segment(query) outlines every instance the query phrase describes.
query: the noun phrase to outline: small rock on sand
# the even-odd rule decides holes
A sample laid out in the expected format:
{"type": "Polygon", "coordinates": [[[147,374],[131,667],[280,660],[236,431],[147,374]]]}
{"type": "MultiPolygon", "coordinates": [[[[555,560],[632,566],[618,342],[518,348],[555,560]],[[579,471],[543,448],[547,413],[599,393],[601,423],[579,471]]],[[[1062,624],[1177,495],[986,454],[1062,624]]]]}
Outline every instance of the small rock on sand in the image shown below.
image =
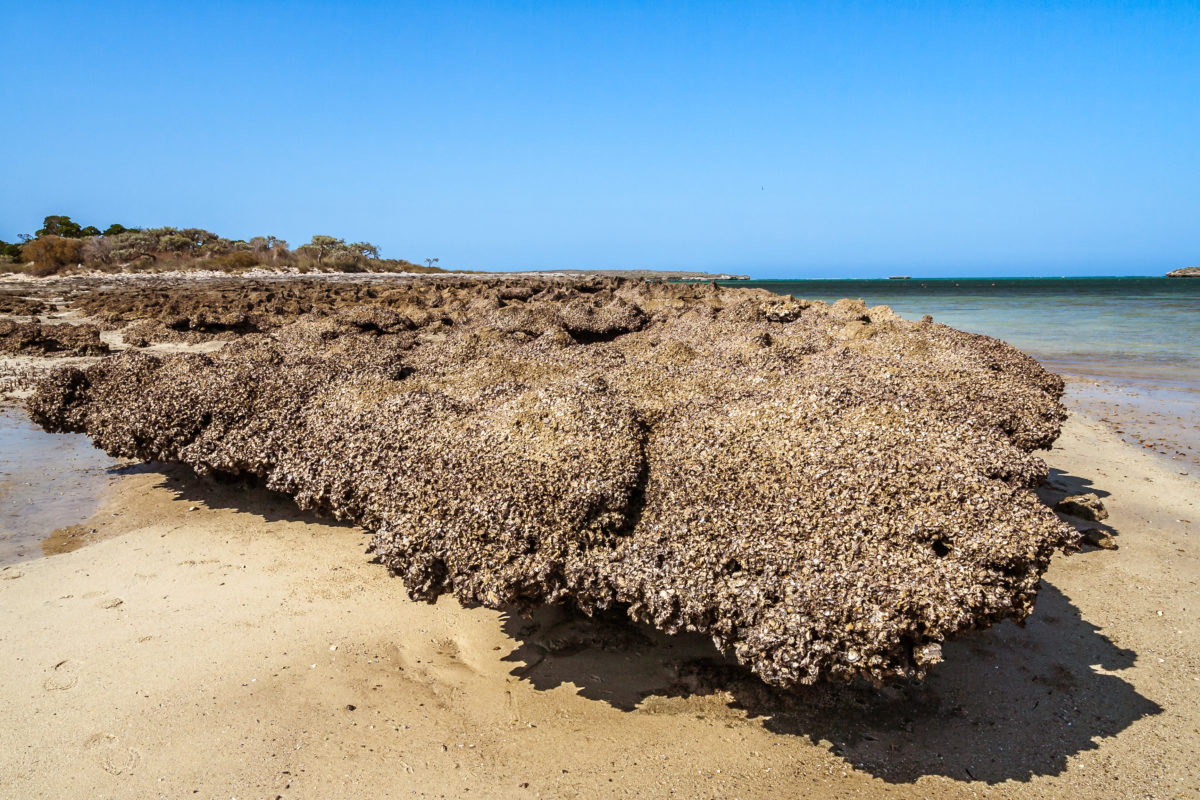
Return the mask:
{"type": "Polygon", "coordinates": [[[1100,521],[1108,517],[1108,513],[1099,497],[1093,493],[1071,496],[1062,500],[1055,505],[1056,511],[1091,521],[1100,521]]]}
{"type": "Polygon", "coordinates": [[[1117,550],[1118,546],[1109,533],[1101,528],[1089,528],[1082,531],[1081,534],[1085,543],[1107,550],[1117,550]]]}

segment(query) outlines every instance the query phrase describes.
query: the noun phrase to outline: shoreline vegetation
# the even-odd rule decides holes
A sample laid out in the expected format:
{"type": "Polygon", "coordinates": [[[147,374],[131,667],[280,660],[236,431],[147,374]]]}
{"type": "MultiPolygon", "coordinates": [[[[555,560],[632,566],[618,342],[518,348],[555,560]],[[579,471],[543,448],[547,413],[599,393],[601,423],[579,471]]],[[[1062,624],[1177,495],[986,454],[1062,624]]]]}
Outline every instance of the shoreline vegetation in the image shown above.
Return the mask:
{"type": "Polygon", "coordinates": [[[19,244],[0,241],[0,271],[43,277],[84,272],[115,272],[156,273],[174,271],[212,271],[236,274],[256,269],[293,270],[298,272],[405,273],[443,274],[449,271],[433,265],[438,259],[428,259],[425,266],[401,259],[381,258],[378,247],[368,242],[349,242],[330,235],[314,235],[310,241],[292,249],[286,241],[274,236],[255,236],[248,240],[228,239],[201,228],[130,228],[116,222],[102,231],[94,226],[83,226],[64,215],[50,215],[43,220],[43,227],[31,235],[21,235],[19,244]]]}
{"type": "MultiPolygon", "coordinates": [[[[437,266],[439,258],[427,258],[423,264],[381,257],[377,246],[368,242],[350,242],[330,235],[314,235],[310,241],[292,249],[287,241],[274,236],[255,236],[248,240],[228,239],[201,228],[131,228],[115,223],[102,230],[95,226],[83,226],[64,215],[50,215],[43,219],[43,226],[32,235],[22,234],[16,244],[0,240],[0,273],[36,278],[97,274],[223,273],[233,275],[281,273],[300,274],[493,274],[478,270],[448,269],[437,266]]],[[[748,280],[745,275],[670,269],[564,269],[560,270],[534,270],[511,274],[598,275],[618,275],[676,280],[748,280]]]]}

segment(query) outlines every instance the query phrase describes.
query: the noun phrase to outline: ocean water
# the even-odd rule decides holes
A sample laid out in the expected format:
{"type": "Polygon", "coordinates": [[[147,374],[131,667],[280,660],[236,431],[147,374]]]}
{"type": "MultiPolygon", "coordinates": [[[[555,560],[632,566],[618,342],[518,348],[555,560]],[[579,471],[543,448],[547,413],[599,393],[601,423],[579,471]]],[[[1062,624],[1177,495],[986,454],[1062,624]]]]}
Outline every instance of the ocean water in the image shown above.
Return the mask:
{"type": "Polygon", "coordinates": [[[778,293],[831,302],[843,297],[860,298],[870,305],[887,305],[908,320],[929,314],[946,325],[1002,339],[1032,355],[1069,380],[1068,402],[1078,409],[1109,422],[1128,439],[1168,457],[1200,466],[1200,279],[1129,277],[1103,278],[844,280],[771,280],[730,282],[726,285],[759,287],[778,293]]]}
{"type": "Polygon", "coordinates": [[[0,406],[0,566],[42,556],[41,542],[57,530],[85,522],[101,507],[103,491],[113,479],[114,459],[94,447],[86,436],[78,434],[48,434],[32,423],[22,409],[10,406],[0,406]]]}
{"type": "Polygon", "coordinates": [[[728,285],[756,286],[783,294],[831,302],[843,297],[860,298],[870,305],[887,305],[906,318],[918,319],[926,313],[947,325],[1003,339],[1042,360],[1070,370],[1102,370],[1121,363],[1160,373],[1163,382],[1191,383],[1200,361],[1200,279],[1132,278],[961,279],[762,281],[737,282],[728,285]]]}

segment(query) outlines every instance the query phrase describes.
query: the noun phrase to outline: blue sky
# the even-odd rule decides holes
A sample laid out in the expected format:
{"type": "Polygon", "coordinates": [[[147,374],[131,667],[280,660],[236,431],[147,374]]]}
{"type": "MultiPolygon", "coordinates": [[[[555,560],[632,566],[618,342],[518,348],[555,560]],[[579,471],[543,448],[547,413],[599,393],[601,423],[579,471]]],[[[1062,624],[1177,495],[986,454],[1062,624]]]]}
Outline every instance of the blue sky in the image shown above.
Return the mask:
{"type": "Polygon", "coordinates": [[[273,233],[297,245],[316,232],[372,241],[387,255],[468,268],[646,267],[733,270],[761,277],[866,277],[882,275],[1149,274],[1200,262],[1200,4],[805,3],[191,3],[187,4],[33,3],[0,0],[5,46],[0,62],[1,239],[33,231],[45,214],[64,213],[85,224],[202,226],[234,238],[273,233]]]}

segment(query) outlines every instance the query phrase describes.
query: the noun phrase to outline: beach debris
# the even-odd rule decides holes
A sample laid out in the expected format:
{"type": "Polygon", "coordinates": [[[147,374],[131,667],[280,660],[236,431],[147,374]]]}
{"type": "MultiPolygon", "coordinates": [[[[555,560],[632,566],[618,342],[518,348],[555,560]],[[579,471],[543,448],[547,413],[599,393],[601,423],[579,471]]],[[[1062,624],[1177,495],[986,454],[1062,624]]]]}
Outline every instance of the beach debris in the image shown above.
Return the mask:
{"type": "Polygon", "coordinates": [[[41,380],[27,407],[46,430],[84,432],[113,456],[182,462],[199,472],[248,476],[300,504],[373,530],[372,549],[415,598],[431,601],[445,593],[496,609],[567,602],[590,614],[612,609],[668,632],[698,630],[770,684],[786,687],[823,679],[919,677],[942,658],[941,644],[953,635],[1029,614],[1052,552],[1077,548],[1080,536],[1033,494],[1048,469],[1031,451],[1051,446],[1064,419],[1062,380],[1003,342],[847,300],[828,305],[750,289],[592,278],[576,280],[428,280],[296,302],[295,320],[255,320],[254,329],[212,353],[123,352],[84,368],[61,368],[41,380]]]}
{"type": "Polygon", "coordinates": [[[1108,550],[1117,550],[1118,546],[1109,532],[1101,528],[1091,527],[1081,531],[1081,535],[1083,540],[1086,544],[1108,550]]]}
{"type": "Polygon", "coordinates": [[[1090,521],[1102,521],[1108,517],[1108,513],[1099,497],[1094,492],[1066,497],[1053,506],[1056,511],[1090,521]]]}

